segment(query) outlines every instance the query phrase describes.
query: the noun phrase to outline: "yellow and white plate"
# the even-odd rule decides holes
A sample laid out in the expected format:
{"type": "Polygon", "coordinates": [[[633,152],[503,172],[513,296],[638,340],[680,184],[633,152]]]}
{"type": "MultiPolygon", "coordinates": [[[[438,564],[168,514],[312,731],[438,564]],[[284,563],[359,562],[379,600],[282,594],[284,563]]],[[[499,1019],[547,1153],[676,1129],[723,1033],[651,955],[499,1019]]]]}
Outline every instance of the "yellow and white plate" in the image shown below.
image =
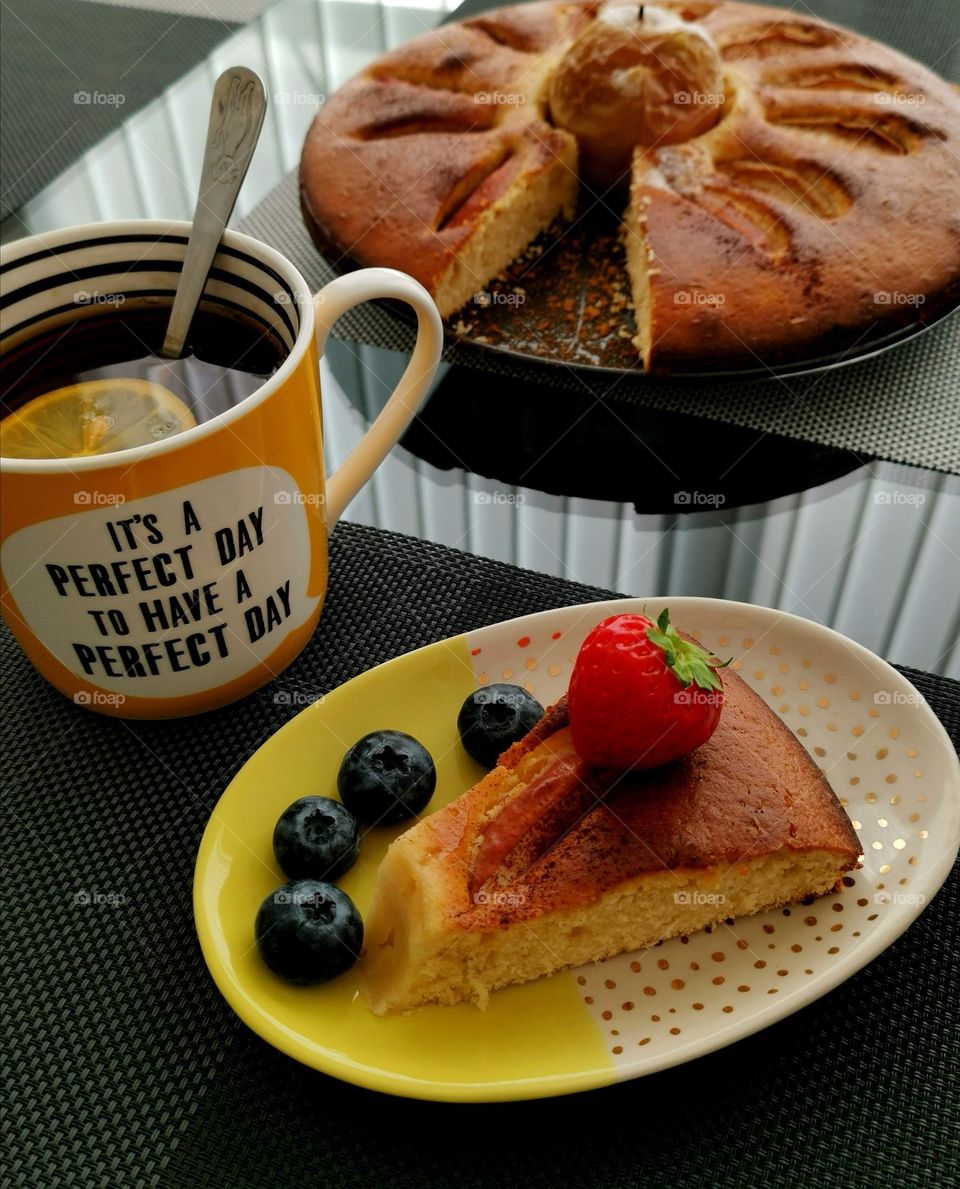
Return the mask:
{"type": "MultiPolygon", "coordinates": [[[[470,1101],[530,1098],[588,1089],[654,1072],[720,1048],[775,1022],[823,995],[876,957],[906,929],[947,878],[960,843],[960,764],[945,731],[917,691],[898,673],[859,644],[807,620],[752,605],[697,598],[668,599],[672,620],[726,658],[794,731],[823,770],[849,813],[865,849],[862,869],[850,876],[842,893],[745,920],[494,994],[486,1012],[469,1005],[422,1008],[404,1016],[377,1018],[358,999],[356,970],[323,987],[303,988],[286,984],[264,968],[254,942],[253,923],[261,899],[285,880],[272,855],[272,828],[285,807],[303,794],[335,795],[337,768],[346,749],[363,734],[382,727],[404,730],[422,741],[435,758],[439,782],[431,810],[456,797],[482,774],[459,744],[455,720],[462,700],[480,682],[505,681],[523,684],[546,706],[564,692],[583,636],[605,615],[621,611],[660,612],[664,600],[627,600],[570,607],[527,616],[433,644],[367,671],[308,707],[263,745],[227,787],[204,833],[195,870],[195,917],[205,959],[225,998],[248,1025],[276,1048],[326,1073],[384,1092],[437,1100],[470,1101]]],[[[402,826],[372,829],[364,836],[360,861],[340,882],[363,913],[369,904],[379,860],[402,826]]]]}

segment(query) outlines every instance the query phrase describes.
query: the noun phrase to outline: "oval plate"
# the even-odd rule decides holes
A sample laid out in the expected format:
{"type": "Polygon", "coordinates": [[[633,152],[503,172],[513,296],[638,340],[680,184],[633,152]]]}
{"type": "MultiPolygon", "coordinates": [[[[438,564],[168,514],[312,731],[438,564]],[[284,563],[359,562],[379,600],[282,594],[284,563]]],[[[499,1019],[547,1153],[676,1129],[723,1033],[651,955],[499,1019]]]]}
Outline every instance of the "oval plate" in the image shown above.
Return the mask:
{"type": "MultiPolygon", "coordinates": [[[[865,849],[862,869],[848,877],[843,892],[800,906],[744,919],[643,951],[494,993],[486,1012],[469,1005],[424,1007],[404,1016],[375,1018],[358,999],[356,969],[323,987],[294,988],[267,972],[252,938],[254,917],[263,898],[285,880],[271,853],[272,827],[287,804],[306,794],[335,795],[337,768],[346,749],[365,732],[386,727],[408,731],[426,744],[437,763],[438,785],[432,809],[456,797],[482,774],[459,745],[455,720],[462,700],[477,684],[500,679],[526,684],[546,706],[565,691],[573,659],[587,631],[607,614],[620,611],[660,612],[664,600],[620,600],[546,611],[436,643],[367,671],[308,707],[265,743],[234,778],[214,811],[201,842],[195,873],[194,908],[203,955],[220,990],[245,1023],[272,1045],[309,1066],[357,1084],[400,1095],[447,1101],[483,1101],[541,1097],[596,1087],[662,1070],[734,1042],[798,1010],[864,967],[903,932],[943,884],[960,844],[960,764],[944,729],[918,692],[896,671],[855,642],[807,620],[765,608],[713,599],[670,598],[674,622],[726,658],[799,736],[845,804],[865,849]]],[[[402,826],[367,831],[359,864],[340,881],[363,913],[369,905],[379,860],[402,826]]]]}

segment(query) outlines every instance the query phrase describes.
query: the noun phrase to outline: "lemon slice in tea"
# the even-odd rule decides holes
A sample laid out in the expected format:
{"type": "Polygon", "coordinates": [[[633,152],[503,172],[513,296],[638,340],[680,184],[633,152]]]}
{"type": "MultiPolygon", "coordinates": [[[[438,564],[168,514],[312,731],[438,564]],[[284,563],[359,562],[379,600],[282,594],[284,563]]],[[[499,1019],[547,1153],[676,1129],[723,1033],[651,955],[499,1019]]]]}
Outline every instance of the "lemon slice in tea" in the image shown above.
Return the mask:
{"type": "Polygon", "coordinates": [[[75,383],[44,394],[32,400],[0,422],[0,456],[25,459],[81,457],[99,455],[156,442],[195,426],[196,420],[187,405],[164,386],[148,380],[116,378],[75,383]]]}

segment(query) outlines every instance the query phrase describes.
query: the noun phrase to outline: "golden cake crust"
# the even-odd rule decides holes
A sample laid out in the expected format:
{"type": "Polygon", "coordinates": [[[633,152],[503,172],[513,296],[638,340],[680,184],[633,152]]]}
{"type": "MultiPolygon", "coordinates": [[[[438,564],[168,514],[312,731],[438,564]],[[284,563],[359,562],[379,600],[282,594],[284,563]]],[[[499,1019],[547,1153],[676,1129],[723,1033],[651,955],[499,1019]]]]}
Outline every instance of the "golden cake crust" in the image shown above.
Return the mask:
{"type": "Polygon", "coordinates": [[[690,755],[664,767],[623,775],[589,770],[572,817],[559,824],[562,836],[537,859],[538,845],[553,840],[558,821],[542,822],[541,838],[531,837],[500,873],[485,885],[488,892],[522,888],[522,895],[471,895],[467,877],[482,828],[511,797],[503,794],[511,776],[549,747],[554,758],[575,755],[566,725],[565,699],[552,708],[530,734],[501,757],[500,765],[474,788],[420,824],[433,860],[447,871],[443,911],[448,924],[467,930],[488,930],[592,901],[622,882],[647,872],[731,868],[749,858],[781,851],[836,851],[838,873],[856,866],[861,851],[858,838],[823,774],[782,721],[734,672],[724,672],[725,705],[713,737],[690,755]]]}
{"type": "MultiPolygon", "coordinates": [[[[331,96],[309,130],[300,164],[301,203],[310,231],[321,250],[358,264],[396,267],[413,275],[436,295],[443,277],[472,240],[478,219],[519,179],[524,184],[561,162],[575,187],[575,145],[572,137],[544,121],[542,93],[549,64],[548,49],[572,30],[590,6],[545,3],[513,8],[431,31],[379,59],[331,96]]],[[[477,275],[476,290],[488,278],[477,275]]]]}
{"type": "MultiPolygon", "coordinates": [[[[638,312],[638,347],[650,369],[674,370],[703,362],[742,363],[808,357],[853,345],[878,322],[894,328],[960,299],[960,95],[922,65],[872,40],[796,11],[731,2],[666,2],[662,5],[697,21],[716,40],[725,68],[722,118],[709,131],[685,143],[636,151],[625,231],[635,291],[650,286],[638,312]]],[[[306,220],[320,248],[336,259],[397,267],[414,275],[437,296],[444,314],[471,289],[463,280],[446,285],[452,270],[473,272],[476,290],[490,278],[469,251],[484,233],[495,239],[489,220],[521,207],[539,180],[558,196],[552,213],[569,213],[577,159],[574,138],[549,124],[546,96],[554,64],[598,7],[595,3],[536,3],[511,7],[432,31],[384,56],[331,97],[309,132],[301,161],[301,198],[306,220]]],[[[551,212],[540,202],[530,222],[531,233],[549,222],[551,212]]]]}
{"type": "Polygon", "coordinates": [[[672,369],[693,359],[745,362],[817,354],[850,346],[878,320],[894,328],[960,298],[960,204],[949,196],[960,194],[960,99],[955,89],[918,63],[877,42],[807,16],[774,8],[722,2],[703,17],[727,64],[728,88],[723,119],[700,139],[635,156],[630,206],[646,223],[652,291],[650,339],[653,366],[672,369]]]}

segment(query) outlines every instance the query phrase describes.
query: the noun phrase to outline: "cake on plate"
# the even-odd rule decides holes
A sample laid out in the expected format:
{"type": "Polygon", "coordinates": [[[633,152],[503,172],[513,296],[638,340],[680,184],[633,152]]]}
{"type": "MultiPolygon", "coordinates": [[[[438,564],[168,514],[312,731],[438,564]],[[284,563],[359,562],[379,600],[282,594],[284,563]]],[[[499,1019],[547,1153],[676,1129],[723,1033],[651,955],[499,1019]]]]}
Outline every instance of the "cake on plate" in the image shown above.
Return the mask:
{"type": "Polygon", "coordinates": [[[710,739],[684,757],[652,768],[618,772],[587,766],[573,745],[566,697],[552,707],[527,736],[509,748],[486,777],[444,808],[416,824],[394,841],[381,865],[361,964],[363,998],[375,1013],[401,1012],[424,1004],[485,1003],[494,989],[695,932],[709,925],[830,892],[859,861],[861,844],[828,782],[786,725],[734,672],[723,676],[723,711],[710,739]]]}
{"type": "Polygon", "coordinates": [[[954,303],[960,295],[960,94],[919,63],[877,42],[803,12],[726,0],[668,0],[658,5],[549,0],[506,7],[431,31],[382,56],[330,97],[308,133],[300,166],[301,207],[316,243],[334,262],[392,266],[410,273],[430,289],[444,317],[457,313],[551,224],[562,235],[578,208],[599,201],[623,213],[622,227],[640,360],[650,371],[809,358],[850,347],[869,334],[908,325],[954,303]]]}

